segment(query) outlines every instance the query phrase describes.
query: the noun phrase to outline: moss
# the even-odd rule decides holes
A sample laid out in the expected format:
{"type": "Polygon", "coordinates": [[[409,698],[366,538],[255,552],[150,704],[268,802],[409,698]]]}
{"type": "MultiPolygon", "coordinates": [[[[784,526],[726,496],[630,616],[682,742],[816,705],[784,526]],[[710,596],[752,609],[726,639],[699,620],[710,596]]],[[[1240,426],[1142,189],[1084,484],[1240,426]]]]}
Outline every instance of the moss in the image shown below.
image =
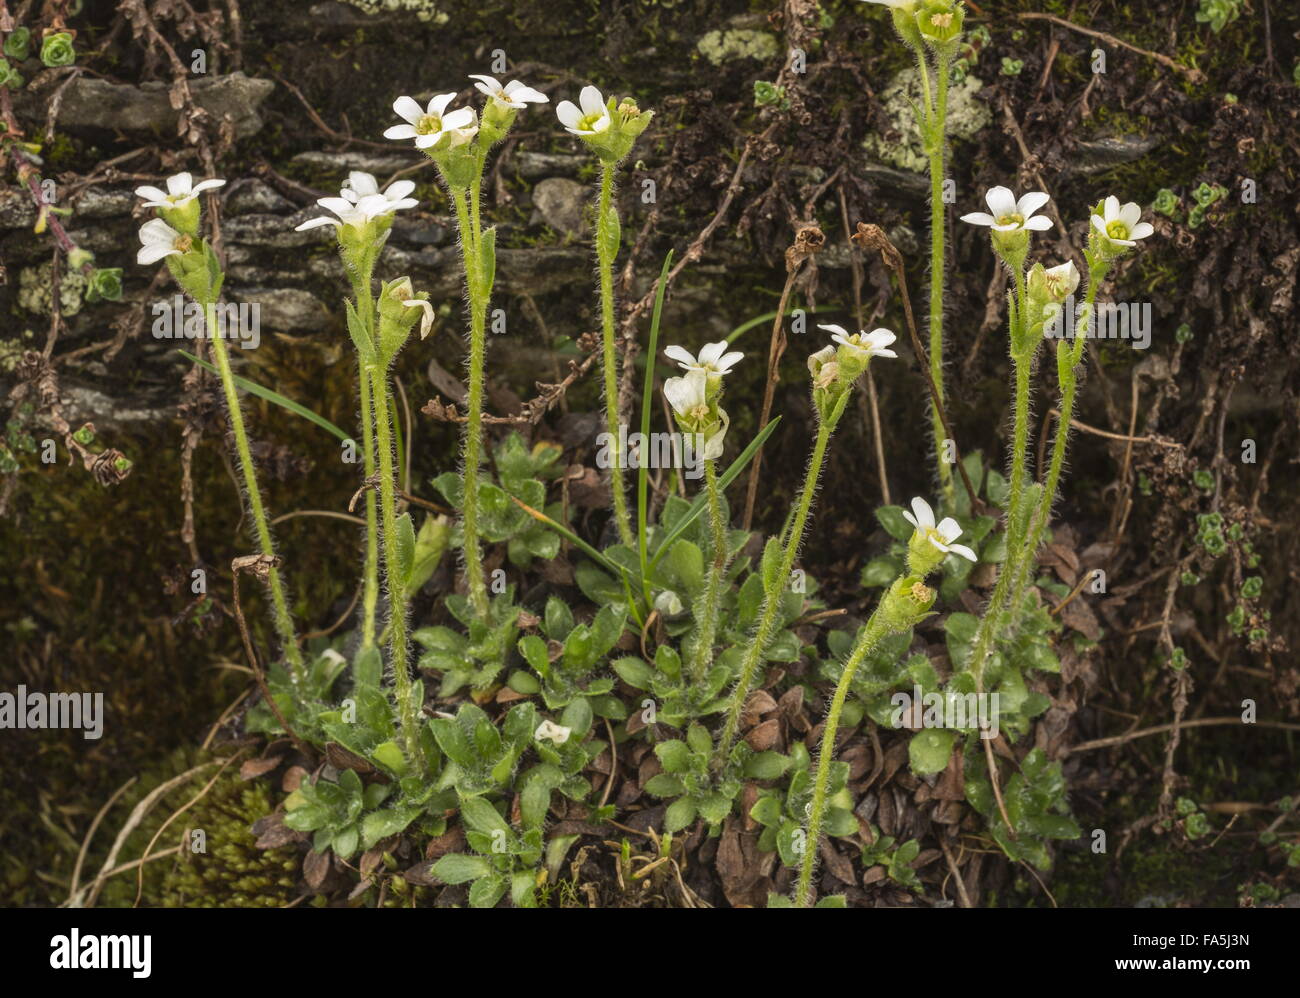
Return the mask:
{"type": "Polygon", "coordinates": [[[697,51],[713,65],[718,66],[725,62],[741,59],[750,59],[765,61],[776,58],[779,52],[777,42],[773,36],[765,32],[747,29],[712,30],[699,39],[696,45],[697,51]]]}
{"type": "Polygon", "coordinates": [[[426,0],[343,0],[367,14],[390,13],[411,13],[421,22],[441,25],[449,22],[449,16],[439,5],[426,0]]]}
{"type": "MultiPolygon", "coordinates": [[[[19,275],[19,289],[17,300],[20,307],[33,314],[45,316],[50,315],[53,295],[52,264],[47,263],[22,270],[19,275]]],[[[65,317],[76,315],[83,308],[86,277],[79,271],[70,272],[63,268],[60,275],[60,312],[65,317]]]]}

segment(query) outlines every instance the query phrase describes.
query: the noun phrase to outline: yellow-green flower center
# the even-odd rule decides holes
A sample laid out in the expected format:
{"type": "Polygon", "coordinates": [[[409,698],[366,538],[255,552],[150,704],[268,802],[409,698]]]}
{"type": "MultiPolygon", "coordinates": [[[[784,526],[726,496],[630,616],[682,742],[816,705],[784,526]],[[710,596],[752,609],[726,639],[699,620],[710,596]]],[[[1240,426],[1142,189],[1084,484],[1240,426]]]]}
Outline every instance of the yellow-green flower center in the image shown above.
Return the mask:
{"type": "Polygon", "coordinates": [[[193,245],[193,240],[191,236],[183,234],[174,242],[174,248],[183,253],[189,253],[193,245]]]}
{"type": "Polygon", "coordinates": [[[1129,227],[1122,221],[1117,220],[1108,223],[1106,227],[1106,232],[1109,237],[1114,239],[1127,240],[1130,233],[1129,227]]]}
{"type": "Polygon", "coordinates": [[[602,113],[584,115],[578,120],[577,127],[578,131],[593,132],[596,130],[596,125],[604,118],[602,113]]]}
{"type": "Polygon", "coordinates": [[[1012,225],[1019,226],[1023,224],[1025,220],[1023,215],[1016,212],[1003,215],[997,219],[997,225],[1012,225]]]}
{"type": "Polygon", "coordinates": [[[432,114],[427,114],[420,117],[415,126],[417,133],[423,135],[436,134],[442,130],[442,121],[440,116],[432,114]]]}

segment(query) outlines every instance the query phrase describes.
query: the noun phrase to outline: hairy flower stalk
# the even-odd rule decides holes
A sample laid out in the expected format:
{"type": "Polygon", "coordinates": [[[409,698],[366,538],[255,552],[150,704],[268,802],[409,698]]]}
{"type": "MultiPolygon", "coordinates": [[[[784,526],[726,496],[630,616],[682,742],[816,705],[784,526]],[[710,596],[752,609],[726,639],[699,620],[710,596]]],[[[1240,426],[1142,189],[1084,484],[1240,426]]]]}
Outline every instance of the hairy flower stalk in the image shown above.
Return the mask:
{"type": "MultiPolygon", "coordinates": [[[[195,185],[187,172],[168,178],[166,192],[152,186],[140,187],[135,193],[157,210],[158,217],[141,226],[137,263],[145,266],[164,260],[181,289],[202,307],[209,340],[222,385],[249,510],[261,554],[274,559],[274,544],[256,473],[223,330],[217,320],[216,309],[225,275],[210,245],[199,236],[200,214],[199,193],[225,185],[224,179],[209,179],[195,185]]],[[[283,581],[274,563],[267,572],[267,584],[271,597],[273,622],[294,684],[304,681],[304,665],[283,581]]]]}
{"type": "MultiPolygon", "coordinates": [[[[230,425],[240,463],[249,510],[255,527],[260,553],[273,559],[275,555],[274,542],[264,507],[227,349],[216,319],[216,296],[199,302],[203,306],[214,359],[220,375],[227,406],[230,425]]],[[[268,571],[267,583],[271,596],[274,623],[294,684],[301,684],[304,679],[304,665],[284,585],[277,568],[273,564],[268,571]]]]}
{"type": "Polygon", "coordinates": [[[395,464],[391,425],[387,367],[372,361],[367,369],[373,401],[377,446],[380,504],[382,520],[385,576],[390,606],[387,628],[399,723],[405,758],[413,765],[419,765],[418,723],[420,704],[416,703],[408,662],[409,651],[406,630],[408,596],[399,552],[395,489],[395,464]]]}
{"type": "Polygon", "coordinates": [[[722,456],[729,418],[720,405],[724,376],[745,356],[740,352],[728,352],[726,340],[704,345],[697,357],[680,346],[668,346],[665,355],[676,361],[687,374],[666,380],[663,393],[673,409],[675,421],[684,438],[684,444],[697,452],[704,467],[706,498],[713,555],[703,593],[694,609],[696,628],[688,650],[688,675],[696,682],[702,681],[711,667],[719,607],[728,560],[727,527],[715,463],[722,456]]]}
{"type": "MultiPolygon", "coordinates": [[[[365,342],[372,343],[375,338],[375,308],[372,286],[374,266],[390,230],[392,215],[399,210],[415,207],[419,202],[409,197],[416,185],[409,181],[397,181],[381,193],[375,178],[369,173],[352,171],[338,198],[322,198],[317,201],[337,217],[321,216],[310,219],[296,227],[299,232],[326,226],[335,227],[342,260],[353,291],[355,306],[348,320],[359,322],[365,342]]],[[[361,646],[365,648],[376,646],[379,554],[377,501],[373,489],[366,489],[364,495],[366,532],[363,578],[361,646]]],[[[373,480],[376,470],[371,383],[361,346],[355,343],[358,351],[358,388],[362,433],[363,465],[366,481],[373,480]]]]}
{"type": "Polygon", "coordinates": [[[483,452],[482,437],[486,339],[486,316],[495,277],[495,229],[481,229],[481,183],[487,153],[508,134],[518,110],[550,100],[543,94],[515,80],[503,85],[491,76],[476,75],[475,88],[488,98],[479,116],[470,108],[448,109],[456,93],[435,95],[424,109],[410,97],[398,97],[392,108],[406,122],[386,129],[385,137],[396,140],[411,140],[435,162],[456,214],[470,315],[466,424],[462,444],[463,472],[462,529],[465,572],[470,605],[481,620],[489,616],[489,603],[479,539],[479,475],[483,452]]]}
{"type": "MultiPolygon", "coordinates": [[[[581,90],[578,105],[563,100],[556,108],[557,117],[568,133],[580,138],[601,161],[595,232],[602,324],[603,388],[607,431],[612,439],[619,439],[618,362],[615,345],[615,306],[613,284],[613,266],[621,241],[621,225],[613,198],[615,169],[628,155],[636,139],[650,123],[653,112],[641,110],[631,98],[605,100],[597,87],[587,86],[581,90]]],[[[610,467],[612,501],[615,523],[620,543],[633,549],[637,542],[628,509],[622,465],[615,460],[610,467]]]]}
{"type": "Polygon", "coordinates": [[[908,631],[928,615],[937,594],[923,581],[950,553],[975,561],[975,552],[963,545],[952,543],[962,533],[955,520],[947,517],[936,525],[931,507],[919,496],[912,501],[913,515],[908,517],[916,528],[908,545],[907,574],[899,577],[886,592],[856,641],[837,684],[829,707],[819,750],[798,877],[793,896],[795,907],[810,907],[813,902],[812,882],[825,812],[836,738],[842,710],[858,669],[884,638],[892,634],[908,631]]]}
{"type": "Polygon", "coordinates": [[[873,356],[896,357],[895,352],[887,348],[897,339],[892,332],[882,329],[850,335],[839,326],[820,326],[832,332],[836,347],[825,347],[808,358],[814,407],[818,417],[818,430],[804,480],[780,557],[774,571],[769,571],[768,554],[764,554],[763,575],[764,594],[758,621],[746,651],[739,677],[731,695],[723,731],[712,760],[714,770],[722,769],[730,755],[738,733],[740,718],[773,631],[783,599],[784,588],[802,542],[828,444],[852,394],[852,390],[873,356]]]}

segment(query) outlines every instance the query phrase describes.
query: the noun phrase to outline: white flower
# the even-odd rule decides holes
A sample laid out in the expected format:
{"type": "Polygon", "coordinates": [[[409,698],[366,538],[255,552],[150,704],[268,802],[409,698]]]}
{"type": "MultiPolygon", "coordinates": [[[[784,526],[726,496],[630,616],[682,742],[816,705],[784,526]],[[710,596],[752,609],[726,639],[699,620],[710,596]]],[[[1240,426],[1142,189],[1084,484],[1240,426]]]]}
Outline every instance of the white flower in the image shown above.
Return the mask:
{"type": "Polygon", "coordinates": [[[417,149],[427,149],[434,147],[446,136],[452,146],[461,144],[473,137],[477,130],[476,116],[472,109],[462,107],[447,113],[447,107],[455,97],[455,92],[434,96],[429,102],[426,109],[422,110],[418,102],[408,96],[399,97],[393,104],[393,110],[408,123],[389,127],[383,134],[388,139],[414,139],[417,149]]]}
{"type": "Polygon", "coordinates": [[[512,80],[503,86],[495,77],[471,73],[470,78],[479,81],[474,85],[482,93],[508,107],[516,109],[525,109],[528,103],[548,103],[550,97],[533,88],[529,87],[517,80],[512,80]]]}
{"type": "Polygon", "coordinates": [[[408,180],[400,180],[393,183],[380,194],[376,177],[363,171],[352,171],[340,193],[341,197],[355,204],[365,197],[380,195],[390,204],[388,210],[393,211],[416,207],[419,201],[408,196],[415,190],[415,183],[408,180]]]}
{"type": "Polygon", "coordinates": [[[227,182],[223,179],[208,179],[193,185],[191,173],[183,172],[166,179],[167,191],[151,186],[143,186],[136,189],[134,193],[138,196],[147,199],[144,203],[144,207],[177,208],[186,205],[204,191],[221,187],[227,182]]]}
{"type": "Polygon", "coordinates": [[[569,738],[572,733],[571,728],[559,725],[549,720],[542,720],[535,732],[535,739],[539,741],[544,740],[550,740],[557,746],[564,744],[569,738]]]}
{"type": "Polygon", "coordinates": [[[360,171],[353,171],[338,197],[318,199],[317,204],[334,213],[338,218],[321,216],[307,220],[296,227],[296,231],[303,231],[326,225],[340,226],[347,225],[359,227],[378,217],[403,209],[416,206],[419,201],[405,196],[413,190],[415,185],[410,181],[397,181],[380,194],[374,176],[360,171]]]}
{"type": "Polygon", "coordinates": [[[562,101],[556,108],[557,117],[569,133],[582,136],[591,136],[604,132],[610,127],[611,119],[604,99],[598,88],[588,85],[581,90],[579,100],[581,110],[570,101],[562,101]]]}
{"type": "Polygon", "coordinates": [[[1025,229],[1043,231],[1052,228],[1052,221],[1044,216],[1033,215],[1051,199],[1046,193],[1035,191],[1028,192],[1017,201],[1010,189],[997,185],[986,192],[986,201],[991,213],[976,212],[961,216],[961,220],[975,225],[990,226],[996,231],[1009,232],[1025,229]]]}
{"type": "Polygon", "coordinates": [[[819,324],[819,328],[832,333],[832,340],[846,347],[864,361],[876,356],[897,358],[896,352],[887,348],[896,341],[897,337],[892,331],[884,328],[876,328],[869,333],[862,331],[857,334],[850,334],[842,326],[831,324],[819,324]]]}
{"type": "Polygon", "coordinates": [[[1080,275],[1072,260],[1055,267],[1046,269],[1044,275],[1047,288],[1054,298],[1062,300],[1074,293],[1078,286],[1080,279],[1080,275]]]}
{"type": "Polygon", "coordinates": [[[963,533],[957,522],[951,517],[945,518],[936,526],[932,509],[923,498],[917,497],[912,500],[913,515],[903,511],[903,516],[937,548],[941,551],[962,556],[973,562],[977,561],[977,556],[973,550],[964,545],[951,543],[963,533]]]}
{"type": "Polygon", "coordinates": [[[422,299],[409,299],[402,301],[402,305],[413,308],[420,308],[424,311],[420,321],[421,325],[420,334],[422,340],[426,338],[433,324],[435,317],[435,311],[430,302],[422,299]]]}
{"type": "Polygon", "coordinates": [[[667,378],[664,383],[663,391],[673,410],[680,416],[697,419],[707,407],[706,391],[707,387],[706,375],[701,368],[693,368],[684,376],[667,378]]]}
{"type": "Polygon", "coordinates": [[[724,375],[745,355],[740,352],[727,352],[727,341],[713,342],[701,348],[698,358],[682,347],[674,345],[666,348],[664,352],[670,359],[677,361],[681,368],[688,371],[700,370],[708,374],[724,375]]]}
{"type": "Polygon", "coordinates": [[[654,607],[662,616],[670,618],[677,617],[683,613],[684,607],[680,597],[674,592],[670,590],[664,590],[657,595],[654,600],[654,607]]]}
{"type": "Polygon", "coordinates": [[[180,233],[161,219],[155,218],[144,223],[139,232],[142,245],[137,254],[137,261],[141,266],[155,263],[170,255],[179,255],[189,251],[192,245],[192,237],[180,233]]]}
{"type": "Polygon", "coordinates": [[[1136,240],[1145,238],[1155,232],[1151,224],[1140,221],[1141,209],[1136,203],[1130,202],[1121,206],[1117,197],[1112,195],[1107,197],[1104,203],[1102,216],[1091,215],[1092,226],[1104,237],[1116,244],[1127,247],[1136,246],[1136,240]]]}

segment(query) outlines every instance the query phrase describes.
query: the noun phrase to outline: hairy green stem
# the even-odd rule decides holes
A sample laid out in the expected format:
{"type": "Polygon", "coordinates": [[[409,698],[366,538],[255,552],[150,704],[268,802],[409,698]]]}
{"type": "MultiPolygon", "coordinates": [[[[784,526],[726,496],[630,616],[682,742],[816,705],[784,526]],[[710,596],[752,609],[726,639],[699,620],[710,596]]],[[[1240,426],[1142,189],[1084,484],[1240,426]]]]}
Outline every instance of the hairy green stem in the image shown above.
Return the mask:
{"type": "Polygon", "coordinates": [[[727,562],[726,526],[723,516],[720,492],[713,460],[704,460],[704,466],[710,528],[714,556],[709,571],[697,621],[697,632],[691,656],[691,678],[697,683],[703,680],[712,664],[712,655],[717,629],[717,622],[723,579],[727,562]]]}
{"type": "Polygon", "coordinates": [[[485,324],[488,290],[484,287],[480,256],[480,235],[472,217],[477,214],[477,197],[469,198],[465,189],[452,187],[450,193],[456,212],[466,275],[467,292],[470,302],[470,337],[467,412],[463,442],[464,488],[462,515],[464,556],[470,604],[480,619],[486,619],[489,605],[479,546],[478,513],[478,478],[482,455],[482,412],[485,364],[485,324]]]}
{"type": "MultiPolygon", "coordinates": [[[[617,229],[610,225],[615,164],[602,161],[601,170],[596,237],[600,287],[606,427],[612,441],[617,441],[619,436],[617,358],[615,346],[615,313],[613,283],[613,263],[617,248],[614,244],[617,229]]],[[[620,542],[631,549],[636,543],[627,506],[622,465],[618,459],[610,466],[611,488],[615,520],[620,542]]]]}
{"type": "MultiPolygon", "coordinates": [[[[377,500],[373,489],[366,488],[364,497],[366,525],[366,537],[362,605],[362,648],[372,647],[376,644],[377,610],[379,590],[378,573],[379,556],[377,500]]],[[[363,464],[366,480],[371,480],[376,472],[372,406],[369,376],[359,356],[359,378],[358,387],[362,430],[363,464]]],[[[357,314],[373,344],[374,341],[374,308],[370,268],[365,268],[365,272],[358,275],[354,289],[357,302],[357,314]]]]}
{"type": "MultiPolygon", "coordinates": [[[[206,300],[203,304],[206,324],[214,358],[222,382],[231,429],[239,459],[249,509],[254,525],[261,554],[270,558],[275,556],[273,539],[264,507],[227,349],[217,322],[214,302],[206,300]]],[[[274,624],[282,646],[283,653],[289,664],[293,681],[300,685],[304,679],[304,665],[285,591],[278,569],[272,565],[268,572],[268,588],[271,595],[274,624]]]]}
{"type": "MultiPolygon", "coordinates": [[[[952,468],[945,458],[944,440],[946,435],[939,407],[945,398],[944,379],[943,307],[945,272],[945,213],[943,199],[944,164],[949,67],[949,59],[946,48],[940,47],[936,52],[936,70],[935,103],[926,126],[930,176],[931,243],[929,320],[929,361],[937,397],[931,400],[931,415],[940,483],[945,502],[950,507],[955,499],[955,492],[952,468]]],[[[926,80],[927,102],[929,89],[922,58],[922,79],[926,80]]]]}
{"type": "Polygon", "coordinates": [[[718,770],[725,764],[737,736],[740,717],[768,642],[782,602],[783,588],[789,578],[804,532],[830,437],[835,424],[824,418],[820,422],[811,457],[784,549],[779,569],[772,581],[771,590],[766,587],[759,619],[742,665],[741,673],[731,697],[724,729],[713,759],[713,767],[718,770]]]}
{"type": "Polygon", "coordinates": [[[817,849],[826,808],[830,769],[835,756],[835,741],[841,714],[857,670],[865,659],[891,631],[880,616],[882,606],[878,605],[846,663],[832,698],[820,744],[800,869],[793,900],[796,907],[812,907],[812,880],[817,858],[817,849]]]}
{"type": "Polygon", "coordinates": [[[390,614],[386,629],[390,644],[390,654],[404,754],[412,766],[423,769],[418,736],[418,718],[421,705],[415,702],[413,686],[408,669],[408,652],[406,628],[407,595],[399,551],[395,488],[396,473],[391,426],[391,415],[386,369],[373,362],[369,366],[376,435],[385,578],[389,596],[390,614]]]}

